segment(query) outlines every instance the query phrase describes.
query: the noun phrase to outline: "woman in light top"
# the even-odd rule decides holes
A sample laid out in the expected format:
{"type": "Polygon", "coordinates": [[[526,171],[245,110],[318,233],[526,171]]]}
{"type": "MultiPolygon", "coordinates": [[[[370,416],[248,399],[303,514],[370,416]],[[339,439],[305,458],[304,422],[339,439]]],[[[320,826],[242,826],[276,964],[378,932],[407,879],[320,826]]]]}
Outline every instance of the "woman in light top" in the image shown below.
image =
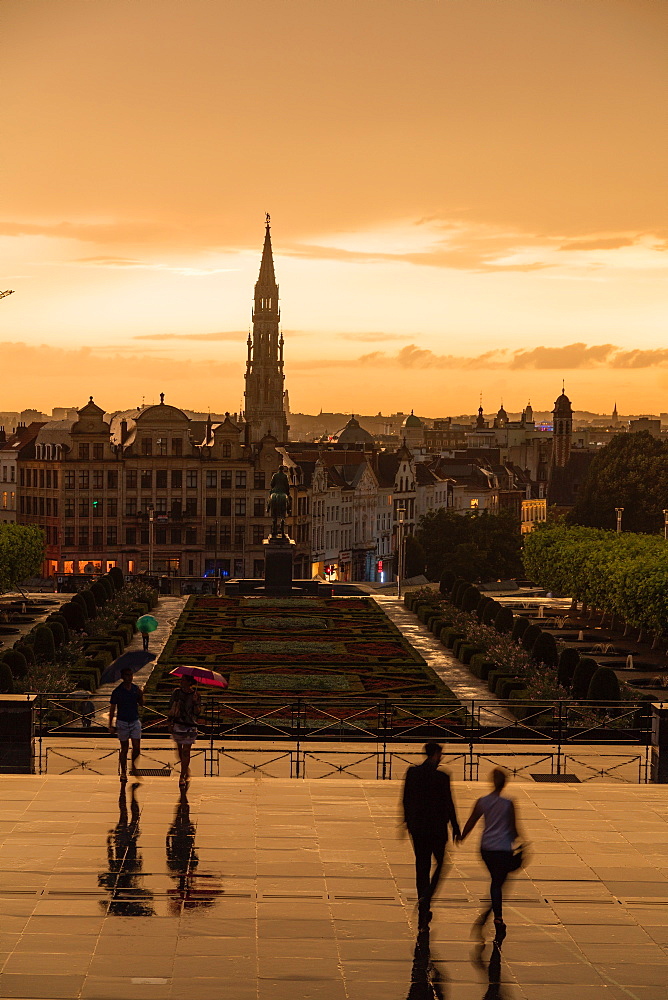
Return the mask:
{"type": "Polygon", "coordinates": [[[495,768],[492,773],[493,792],[477,800],[461,834],[462,842],[473,829],[480,818],[484,816],[484,829],[481,840],[481,856],[491,875],[490,906],[480,915],[475,925],[481,935],[491,911],[494,915],[495,933],[494,943],[499,947],[506,934],[506,926],[503,921],[502,904],[502,887],[509,873],[515,868],[513,851],[515,841],[518,836],[514,800],[501,795],[506,782],[506,772],[500,768],[495,768]]]}

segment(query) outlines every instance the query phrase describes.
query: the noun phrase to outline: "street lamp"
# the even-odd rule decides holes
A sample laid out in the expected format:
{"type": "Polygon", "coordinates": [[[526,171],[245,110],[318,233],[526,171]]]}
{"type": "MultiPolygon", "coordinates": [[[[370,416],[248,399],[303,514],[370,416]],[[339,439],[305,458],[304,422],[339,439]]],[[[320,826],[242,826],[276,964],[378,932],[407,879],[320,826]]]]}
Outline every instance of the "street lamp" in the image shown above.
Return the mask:
{"type": "Polygon", "coordinates": [[[398,506],[397,511],[397,597],[401,599],[401,585],[404,569],[404,548],[403,544],[404,540],[404,520],[406,511],[404,506],[398,506]]]}
{"type": "Polygon", "coordinates": [[[616,522],[616,529],[617,533],[621,533],[622,529],[622,516],[624,509],[623,507],[615,507],[617,521],[616,522]]]}
{"type": "Polygon", "coordinates": [[[668,509],[663,509],[664,519],[664,540],[668,540],[668,509]]]}
{"type": "Polygon", "coordinates": [[[153,555],[154,535],[154,509],[152,503],[147,506],[148,513],[149,533],[149,549],[148,558],[149,566],[148,571],[150,576],[152,573],[153,555]]]}
{"type": "Polygon", "coordinates": [[[219,520],[215,520],[214,558],[214,565],[215,595],[218,596],[219,588],[218,559],[218,549],[219,527],[219,520]]]}

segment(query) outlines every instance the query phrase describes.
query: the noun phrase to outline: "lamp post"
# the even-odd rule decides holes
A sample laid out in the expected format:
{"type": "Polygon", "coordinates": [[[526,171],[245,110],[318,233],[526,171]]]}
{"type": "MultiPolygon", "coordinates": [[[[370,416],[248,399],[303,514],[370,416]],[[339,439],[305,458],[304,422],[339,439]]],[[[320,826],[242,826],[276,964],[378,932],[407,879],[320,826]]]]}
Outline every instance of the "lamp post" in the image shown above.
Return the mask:
{"type": "Polygon", "coordinates": [[[219,587],[218,560],[218,549],[219,527],[219,521],[218,518],[215,522],[214,556],[214,569],[215,591],[214,589],[215,596],[218,596],[219,587]]]}
{"type": "Polygon", "coordinates": [[[152,503],[147,506],[148,512],[149,536],[149,548],[148,559],[149,565],[148,570],[150,576],[152,574],[153,558],[154,534],[154,509],[152,503]]]}
{"type": "Polygon", "coordinates": [[[404,568],[404,558],[403,541],[405,510],[404,506],[397,506],[397,597],[401,599],[401,584],[404,568]]]}
{"type": "Polygon", "coordinates": [[[616,515],[616,529],[617,533],[621,533],[622,529],[622,516],[624,509],[623,507],[615,507],[616,515]]]}
{"type": "Polygon", "coordinates": [[[668,509],[663,509],[664,521],[664,540],[668,541],[668,509]]]}

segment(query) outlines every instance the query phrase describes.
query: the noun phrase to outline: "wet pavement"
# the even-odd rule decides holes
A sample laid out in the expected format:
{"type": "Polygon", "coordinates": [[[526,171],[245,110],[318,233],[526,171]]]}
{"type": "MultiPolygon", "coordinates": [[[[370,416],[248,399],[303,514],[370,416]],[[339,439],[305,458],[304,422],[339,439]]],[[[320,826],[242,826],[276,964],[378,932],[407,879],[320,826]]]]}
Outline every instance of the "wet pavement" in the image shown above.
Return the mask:
{"type": "MultiPolygon", "coordinates": [[[[481,954],[469,941],[470,926],[487,889],[486,872],[477,855],[478,835],[451,852],[452,865],[435,904],[430,936],[417,939],[412,853],[398,820],[400,781],[195,779],[184,796],[173,779],[148,778],[136,788],[106,776],[3,776],[0,827],[0,997],[187,1000],[428,1000],[565,1000],[665,1000],[668,975],[668,799],[662,786],[585,785],[552,787],[518,782],[509,785],[532,856],[507,893],[505,911],[508,933],[500,955],[488,943],[481,954]]],[[[454,791],[461,822],[484,786],[455,782],[454,791]]]]}

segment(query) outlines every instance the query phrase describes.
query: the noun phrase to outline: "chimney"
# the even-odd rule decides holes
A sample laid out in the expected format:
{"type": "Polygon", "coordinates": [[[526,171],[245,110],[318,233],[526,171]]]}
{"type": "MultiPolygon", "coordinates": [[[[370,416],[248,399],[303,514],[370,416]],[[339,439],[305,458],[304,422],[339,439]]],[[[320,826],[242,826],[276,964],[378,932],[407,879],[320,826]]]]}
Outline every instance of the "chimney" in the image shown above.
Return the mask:
{"type": "Polygon", "coordinates": [[[4,444],[6,441],[6,435],[4,425],[3,425],[1,426],[0,427],[0,444],[4,444]]]}

